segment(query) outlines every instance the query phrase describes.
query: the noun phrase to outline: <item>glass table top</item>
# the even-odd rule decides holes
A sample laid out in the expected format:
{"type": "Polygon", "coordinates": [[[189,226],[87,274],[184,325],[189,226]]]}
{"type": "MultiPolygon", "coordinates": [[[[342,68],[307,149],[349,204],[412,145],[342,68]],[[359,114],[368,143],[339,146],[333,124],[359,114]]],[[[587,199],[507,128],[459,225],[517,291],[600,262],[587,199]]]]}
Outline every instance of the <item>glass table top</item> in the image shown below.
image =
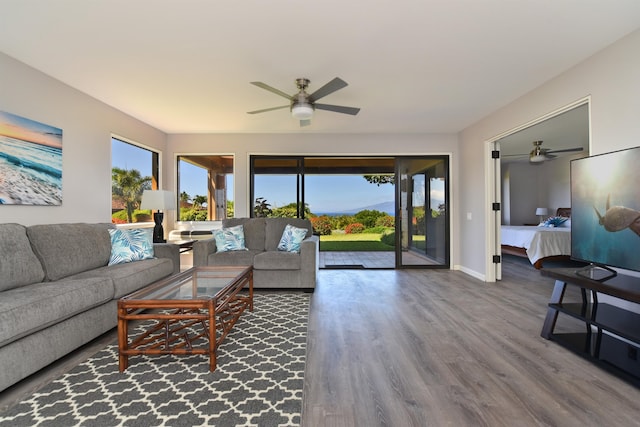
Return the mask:
{"type": "Polygon", "coordinates": [[[217,266],[213,267],[195,267],[167,278],[159,281],[129,295],[123,298],[129,300],[182,300],[209,299],[214,298],[225,289],[244,277],[251,270],[251,266],[217,266]]]}

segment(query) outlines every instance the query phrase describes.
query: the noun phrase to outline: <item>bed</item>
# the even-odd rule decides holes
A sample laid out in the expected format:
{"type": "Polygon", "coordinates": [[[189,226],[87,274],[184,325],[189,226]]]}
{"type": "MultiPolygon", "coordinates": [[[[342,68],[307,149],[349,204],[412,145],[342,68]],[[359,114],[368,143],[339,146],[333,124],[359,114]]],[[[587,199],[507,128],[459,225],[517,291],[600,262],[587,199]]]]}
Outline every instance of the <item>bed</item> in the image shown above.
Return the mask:
{"type": "MultiPolygon", "coordinates": [[[[533,266],[539,270],[545,260],[552,260],[569,259],[571,252],[571,232],[570,225],[566,225],[552,228],[536,226],[511,226],[503,225],[501,228],[501,245],[502,253],[528,258],[533,266]]],[[[555,216],[570,218],[571,212],[571,208],[558,208],[555,216]]]]}

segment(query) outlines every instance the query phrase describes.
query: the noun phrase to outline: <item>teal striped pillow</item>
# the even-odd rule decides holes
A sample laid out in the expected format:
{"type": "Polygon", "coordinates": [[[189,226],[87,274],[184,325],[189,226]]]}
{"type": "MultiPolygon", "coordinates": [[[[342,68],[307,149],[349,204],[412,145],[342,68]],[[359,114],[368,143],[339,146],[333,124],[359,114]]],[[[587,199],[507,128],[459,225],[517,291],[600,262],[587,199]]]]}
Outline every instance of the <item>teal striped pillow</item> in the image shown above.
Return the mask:
{"type": "Polygon", "coordinates": [[[248,250],[245,246],[245,240],[244,236],[243,225],[236,226],[213,231],[214,236],[216,243],[216,252],[222,252],[244,250],[248,250]]]}
{"type": "Polygon", "coordinates": [[[112,265],[147,259],[154,258],[154,253],[152,239],[152,229],[108,229],[111,239],[111,253],[108,265],[112,265]]]}

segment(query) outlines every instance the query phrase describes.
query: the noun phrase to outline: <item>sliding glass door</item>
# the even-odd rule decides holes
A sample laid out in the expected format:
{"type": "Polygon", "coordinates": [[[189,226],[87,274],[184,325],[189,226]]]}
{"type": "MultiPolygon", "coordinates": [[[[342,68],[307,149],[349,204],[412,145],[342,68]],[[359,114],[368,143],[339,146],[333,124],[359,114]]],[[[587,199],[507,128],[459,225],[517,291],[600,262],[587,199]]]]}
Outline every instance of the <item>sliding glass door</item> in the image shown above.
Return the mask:
{"type": "Polygon", "coordinates": [[[448,184],[448,157],[429,156],[417,158],[396,158],[397,195],[396,236],[396,263],[398,267],[449,267],[449,245],[448,184]]]}
{"type": "Polygon", "coordinates": [[[337,265],[350,265],[371,268],[417,267],[426,268],[444,268],[449,266],[448,156],[399,157],[251,156],[251,196],[252,216],[287,217],[310,218],[321,237],[321,251],[330,251],[332,256],[325,256],[337,265]]]}

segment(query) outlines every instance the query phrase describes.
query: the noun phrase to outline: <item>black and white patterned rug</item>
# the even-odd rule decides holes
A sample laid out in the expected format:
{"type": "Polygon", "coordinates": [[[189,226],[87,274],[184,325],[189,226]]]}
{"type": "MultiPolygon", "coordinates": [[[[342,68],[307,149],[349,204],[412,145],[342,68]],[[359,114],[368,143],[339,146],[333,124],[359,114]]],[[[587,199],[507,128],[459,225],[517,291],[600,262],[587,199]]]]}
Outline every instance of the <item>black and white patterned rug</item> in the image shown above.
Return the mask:
{"type": "Polygon", "coordinates": [[[218,350],[217,368],[213,373],[208,371],[208,356],[197,355],[179,356],[135,356],[129,358],[129,366],[123,374],[118,371],[117,343],[112,344],[19,404],[0,415],[0,426],[202,426],[295,426],[300,424],[305,360],[308,313],[311,294],[300,292],[259,292],[254,294],[254,312],[245,311],[218,350]]]}

